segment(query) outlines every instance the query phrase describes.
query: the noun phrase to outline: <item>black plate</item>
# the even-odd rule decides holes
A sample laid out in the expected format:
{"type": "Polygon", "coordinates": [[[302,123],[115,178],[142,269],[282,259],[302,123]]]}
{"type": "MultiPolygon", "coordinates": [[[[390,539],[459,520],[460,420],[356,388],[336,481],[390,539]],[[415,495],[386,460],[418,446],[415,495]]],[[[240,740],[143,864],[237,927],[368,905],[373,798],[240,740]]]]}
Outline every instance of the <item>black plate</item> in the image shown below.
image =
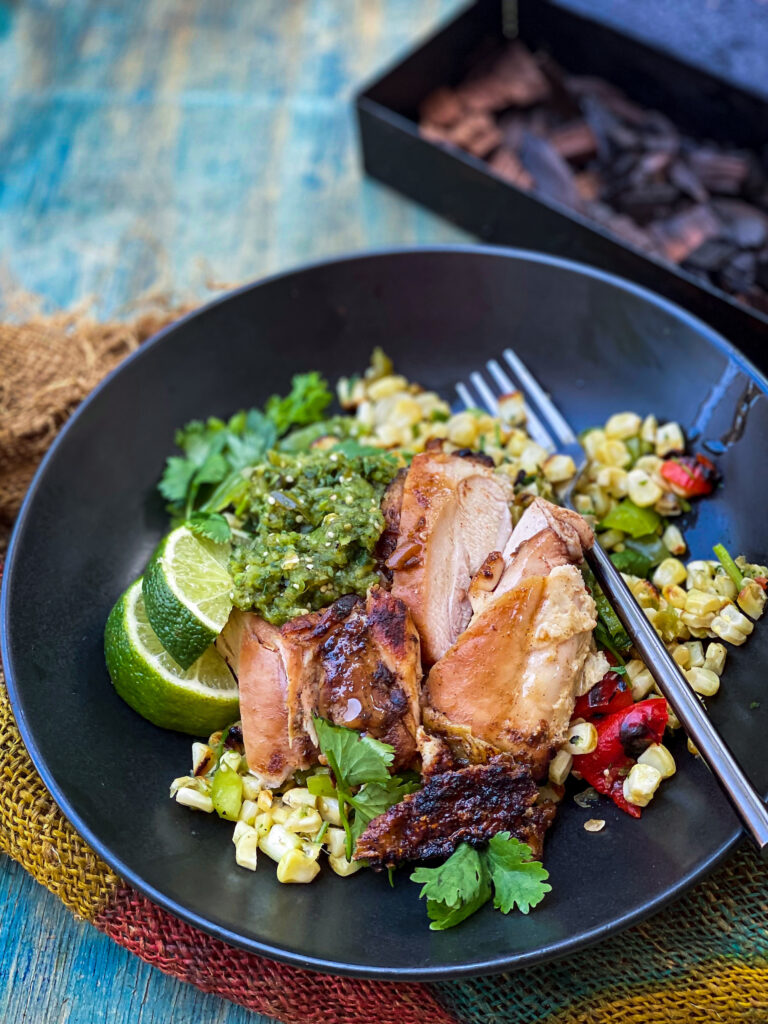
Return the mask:
{"type": "MultiPolygon", "coordinates": [[[[292,372],[316,367],[331,378],[363,368],[373,345],[382,345],[407,375],[452,397],[452,384],[507,345],[514,345],[578,429],[601,422],[613,411],[631,409],[674,418],[712,440],[726,436],[750,385],[749,413],[719,461],[726,482],[686,531],[694,554],[706,557],[717,539],[759,560],[767,554],[768,385],[761,375],[708,327],[658,297],[594,270],[534,254],[477,247],[375,254],[317,265],[241,289],[167,329],[123,364],[77,411],[46,457],[24,504],[8,555],[3,594],[3,652],[11,697],[24,740],[47,786],[73,825],[122,877],[172,912],[217,936],[262,954],[329,971],[382,977],[431,979],[510,968],[563,954],[633,923],[672,898],[716,864],[741,836],[736,820],[706,768],[677,746],[678,772],[637,823],[605,801],[597,813],[608,821],[602,834],[585,833],[582,821],[597,814],[565,801],[545,852],[554,892],[528,918],[486,910],[451,932],[431,933],[416,888],[403,872],[391,891],[386,878],[366,871],[346,881],[325,872],[312,886],[281,886],[268,862],[254,874],[235,867],[230,826],[169,801],[169,780],[189,769],[190,738],[157,730],[131,711],[113,692],[103,663],[102,632],[109,608],[142,567],[167,524],[155,487],[178,426],[194,416],[225,415],[287,389],[292,372]]],[[[768,789],[764,743],[768,706],[763,694],[768,632],[763,626],[729,661],[721,694],[710,703],[712,716],[762,791],[768,789]]]]}

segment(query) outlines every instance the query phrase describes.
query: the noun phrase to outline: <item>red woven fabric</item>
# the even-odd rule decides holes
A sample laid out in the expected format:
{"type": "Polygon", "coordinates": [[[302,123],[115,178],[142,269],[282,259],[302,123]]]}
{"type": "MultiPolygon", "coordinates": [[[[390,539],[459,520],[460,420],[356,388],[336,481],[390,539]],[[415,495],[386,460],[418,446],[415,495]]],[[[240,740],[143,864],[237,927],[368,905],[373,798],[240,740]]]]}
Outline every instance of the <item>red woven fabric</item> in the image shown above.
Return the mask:
{"type": "Polygon", "coordinates": [[[456,1024],[457,1020],[436,999],[431,988],[425,984],[374,982],[349,978],[341,978],[310,972],[253,955],[207,935],[167,913],[130,888],[121,888],[109,907],[96,918],[95,925],[125,948],[167,973],[260,1013],[278,1018],[288,1024],[456,1024]]]}

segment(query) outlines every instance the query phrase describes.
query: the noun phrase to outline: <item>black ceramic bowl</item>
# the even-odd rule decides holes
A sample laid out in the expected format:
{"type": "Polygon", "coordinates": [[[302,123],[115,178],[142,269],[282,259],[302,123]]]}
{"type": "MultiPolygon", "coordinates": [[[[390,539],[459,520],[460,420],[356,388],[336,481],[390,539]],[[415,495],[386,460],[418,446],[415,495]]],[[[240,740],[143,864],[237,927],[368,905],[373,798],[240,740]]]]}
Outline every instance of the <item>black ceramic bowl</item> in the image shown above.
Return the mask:
{"type": "MultiPolygon", "coordinates": [[[[214,817],[191,812],[168,799],[169,781],[189,768],[190,739],[148,725],[114,694],[103,663],[102,638],[105,619],[117,596],[139,573],[168,523],[155,487],[177,427],[195,416],[225,415],[287,389],[291,373],[316,367],[331,379],[363,368],[373,345],[382,345],[404,373],[452,398],[452,384],[508,345],[514,345],[578,430],[603,421],[611,412],[629,409],[675,419],[723,452],[719,461],[725,483],[685,529],[693,555],[708,557],[715,541],[762,561],[768,553],[765,511],[768,494],[768,408],[766,380],[718,335],[679,309],[640,289],[582,266],[517,251],[461,248],[372,254],[309,267],[235,291],[161,333],[121,366],[78,410],[45,459],[24,504],[8,556],[3,593],[3,653],[14,710],[34,762],[68,819],[120,875],[170,911],[214,934],[262,954],[333,972],[395,978],[438,978],[523,965],[565,953],[637,921],[686,888],[725,855],[741,837],[736,819],[706,768],[678,745],[678,773],[637,822],[606,802],[595,812],[565,801],[545,849],[553,890],[530,916],[504,916],[487,908],[451,932],[431,933],[417,887],[401,872],[392,891],[385,877],[366,871],[344,881],[326,872],[311,886],[282,886],[269,863],[251,874],[234,863],[230,827],[214,817]],[[596,813],[608,821],[603,833],[587,834],[582,822],[596,813]]],[[[762,792],[768,788],[764,743],[768,714],[763,692],[768,653],[768,629],[759,626],[745,648],[730,652],[724,683],[710,713],[762,792]]]]}

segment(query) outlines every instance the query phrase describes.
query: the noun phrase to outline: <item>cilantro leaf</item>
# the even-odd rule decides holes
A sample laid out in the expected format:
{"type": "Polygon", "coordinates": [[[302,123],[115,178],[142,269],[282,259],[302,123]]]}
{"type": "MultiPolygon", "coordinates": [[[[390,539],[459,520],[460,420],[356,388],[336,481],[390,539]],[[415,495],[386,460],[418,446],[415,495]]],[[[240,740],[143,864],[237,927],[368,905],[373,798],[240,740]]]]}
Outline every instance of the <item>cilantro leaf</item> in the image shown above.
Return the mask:
{"type": "Polygon", "coordinates": [[[194,534],[206,537],[217,543],[224,543],[230,539],[231,533],[229,525],[225,517],[218,513],[196,512],[189,518],[188,525],[194,534]]]}
{"type": "Polygon", "coordinates": [[[551,891],[551,887],[546,881],[549,875],[540,862],[532,860],[531,848],[506,832],[497,834],[489,841],[486,853],[486,859],[494,890],[494,907],[506,914],[516,907],[524,914],[541,902],[547,892],[551,891]]]}
{"type": "Polygon", "coordinates": [[[330,762],[332,757],[342,777],[337,779],[337,786],[348,790],[352,787],[374,782],[387,783],[390,779],[389,768],[394,758],[394,747],[367,736],[362,736],[353,730],[333,725],[321,718],[315,718],[314,722],[321,751],[330,762]]]}
{"type": "Polygon", "coordinates": [[[468,844],[461,844],[443,864],[436,868],[422,867],[415,869],[411,876],[411,881],[424,883],[419,898],[426,898],[431,930],[444,930],[459,923],[475,912],[491,898],[490,878],[484,855],[468,844]]]}
{"type": "Polygon", "coordinates": [[[317,371],[295,375],[292,381],[292,389],[288,396],[281,398],[275,395],[268,400],[265,409],[266,416],[273,421],[279,435],[286,433],[292,426],[301,426],[313,423],[321,419],[325,410],[332,400],[332,395],[325,381],[317,371]]]}
{"type": "Polygon", "coordinates": [[[376,782],[366,783],[356,794],[349,796],[349,802],[355,811],[354,820],[351,824],[351,832],[354,844],[372,819],[386,812],[389,808],[402,801],[405,796],[419,788],[419,783],[408,781],[403,781],[399,776],[391,776],[386,784],[376,782]]]}
{"type": "Polygon", "coordinates": [[[196,470],[195,464],[188,459],[177,456],[170,456],[167,461],[163,475],[158,486],[161,494],[171,503],[184,503],[187,493],[196,470]]]}

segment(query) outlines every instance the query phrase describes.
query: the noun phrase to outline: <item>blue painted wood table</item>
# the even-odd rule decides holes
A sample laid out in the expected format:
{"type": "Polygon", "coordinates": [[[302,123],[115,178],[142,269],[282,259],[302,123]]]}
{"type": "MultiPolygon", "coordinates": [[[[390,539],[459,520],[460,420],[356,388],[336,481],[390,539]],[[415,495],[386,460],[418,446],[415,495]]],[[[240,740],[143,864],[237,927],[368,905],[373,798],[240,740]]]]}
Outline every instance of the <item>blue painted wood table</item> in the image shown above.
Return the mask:
{"type": "MultiPolygon", "coordinates": [[[[141,3],[121,0],[0,0],[0,301],[18,287],[39,294],[52,309],[92,298],[101,315],[118,315],[149,289],[180,299],[203,299],[209,281],[240,282],[308,259],[366,247],[463,240],[460,232],[379,186],[361,181],[350,102],[353,89],[459,6],[459,0],[152,0],[141,3]]],[[[160,974],[69,915],[63,906],[6,857],[0,861],[0,1021],[73,1024],[252,1021],[258,1017],[160,974]]],[[[681,0],[671,7],[662,0],[614,0],[605,16],[674,44],[685,21],[687,46],[748,81],[765,69],[753,55],[768,52],[767,9],[757,0],[681,0]]],[[[602,7],[598,0],[568,0],[583,11],[602,7]]]]}

